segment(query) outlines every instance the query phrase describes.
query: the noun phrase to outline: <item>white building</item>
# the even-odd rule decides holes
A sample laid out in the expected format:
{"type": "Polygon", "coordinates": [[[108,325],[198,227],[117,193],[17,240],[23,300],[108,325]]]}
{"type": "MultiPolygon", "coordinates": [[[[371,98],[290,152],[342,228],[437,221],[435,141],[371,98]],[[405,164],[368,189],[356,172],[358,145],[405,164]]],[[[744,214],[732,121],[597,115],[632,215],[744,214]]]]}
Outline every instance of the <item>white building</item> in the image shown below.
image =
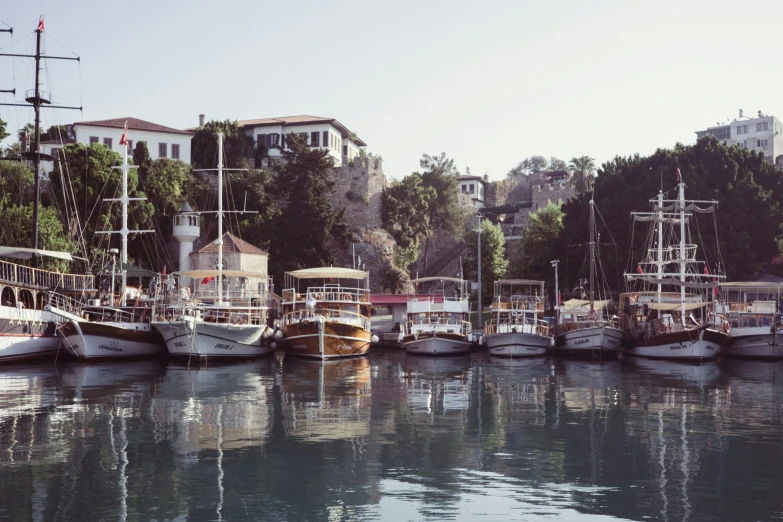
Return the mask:
{"type": "MultiPolygon", "coordinates": [[[[248,136],[252,136],[257,146],[264,146],[268,151],[269,157],[273,158],[281,156],[281,151],[285,144],[285,136],[292,133],[296,133],[305,136],[309,145],[313,148],[328,150],[329,155],[334,159],[334,164],[339,167],[360,155],[366,143],[335,119],[305,115],[237,121],[238,125],[248,136]]],[[[203,115],[200,119],[203,125],[203,115]]]]}
{"type": "MultiPolygon", "coordinates": [[[[131,117],[104,120],[80,122],[75,123],[69,127],[69,132],[60,139],[45,141],[40,143],[42,153],[57,157],[60,149],[65,145],[73,143],[80,143],[88,146],[94,143],[100,143],[120,153],[122,149],[119,144],[126,121],[128,125],[129,154],[138,142],[146,142],[150,157],[154,160],[161,158],[177,159],[189,164],[191,160],[191,139],[194,133],[190,131],[176,129],[131,117]]],[[[42,162],[42,170],[47,174],[53,170],[53,164],[49,162],[42,162]]]]}
{"type": "Polygon", "coordinates": [[[485,191],[488,181],[479,176],[469,176],[463,175],[459,177],[459,184],[458,188],[460,193],[470,197],[473,204],[476,208],[485,208],[485,191]]]}
{"type": "Polygon", "coordinates": [[[697,139],[709,135],[715,136],[721,141],[728,145],[735,145],[763,153],[767,161],[779,165],[783,165],[783,123],[774,116],[763,115],[760,110],[757,117],[752,117],[743,116],[743,111],[740,109],[739,118],[729,123],[719,124],[702,131],[696,131],[697,139]]]}

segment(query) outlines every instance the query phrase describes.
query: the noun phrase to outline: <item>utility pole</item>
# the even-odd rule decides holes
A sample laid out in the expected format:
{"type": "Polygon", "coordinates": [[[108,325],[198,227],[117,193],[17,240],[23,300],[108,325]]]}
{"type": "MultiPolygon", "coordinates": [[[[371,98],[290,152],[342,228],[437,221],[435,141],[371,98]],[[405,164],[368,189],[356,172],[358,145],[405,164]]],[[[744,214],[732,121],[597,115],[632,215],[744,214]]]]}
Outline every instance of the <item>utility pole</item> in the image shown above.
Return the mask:
{"type": "Polygon", "coordinates": [[[477,215],[478,219],[477,240],[478,244],[477,249],[477,269],[478,275],[477,279],[478,285],[478,298],[477,296],[478,308],[477,306],[479,329],[483,328],[483,319],[482,296],[482,267],[481,262],[482,258],[481,251],[481,214],[477,215]]]}
{"type": "Polygon", "coordinates": [[[559,260],[550,260],[550,265],[554,267],[555,271],[555,309],[556,311],[560,304],[559,291],[558,270],[559,260]]]}

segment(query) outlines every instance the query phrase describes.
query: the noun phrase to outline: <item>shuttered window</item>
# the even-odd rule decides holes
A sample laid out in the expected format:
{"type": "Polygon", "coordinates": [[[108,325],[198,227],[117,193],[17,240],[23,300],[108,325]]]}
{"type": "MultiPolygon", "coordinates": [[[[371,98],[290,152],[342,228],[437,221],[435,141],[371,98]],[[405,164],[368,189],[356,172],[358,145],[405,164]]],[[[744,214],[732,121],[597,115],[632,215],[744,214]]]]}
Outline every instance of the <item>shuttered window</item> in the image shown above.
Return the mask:
{"type": "Polygon", "coordinates": [[[327,131],[323,131],[323,138],[322,143],[323,147],[329,147],[329,132],[327,131]]]}
{"type": "Polygon", "coordinates": [[[159,155],[158,153],[159,158],[164,158],[168,157],[167,147],[167,143],[159,143],[159,155]]]}
{"type": "Polygon", "coordinates": [[[262,148],[260,147],[268,148],[268,139],[266,134],[258,134],[257,137],[257,147],[262,148]]]}
{"type": "Polygon", "coordinates": [[[179,144],[172,144],[172,158],[175,159],[179,159],[180,157],[180,148],[179,144]]]}
{"type": "Polygon", "coordinates": [[[319,139],[320,135],[319,132],[311,132],[310,141],[310,145],[313,147],[318,147],[319,145],[319,139]]]}

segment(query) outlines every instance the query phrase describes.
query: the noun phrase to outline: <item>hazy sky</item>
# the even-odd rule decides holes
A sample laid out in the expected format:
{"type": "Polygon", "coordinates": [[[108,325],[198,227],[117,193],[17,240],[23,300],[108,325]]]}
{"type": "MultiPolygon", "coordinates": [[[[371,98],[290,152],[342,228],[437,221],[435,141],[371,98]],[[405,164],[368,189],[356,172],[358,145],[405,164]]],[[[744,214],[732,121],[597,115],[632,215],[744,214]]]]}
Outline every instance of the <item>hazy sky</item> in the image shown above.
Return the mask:
{"type": "MultiPolygon", "coordinates": [[[[66,56],[70,49],[81,57],[81,64],[56,62],[49,69],[54,99],[63,104],[84,106],[84,112],[46,111],[44,125],[129,115],[178,128],[195,126],[202,111],[210,119],[244,119],[304,114],[336,118],[367,142],[369,151],[383,156],[386,175],[399,178],[417,169],[420,154],[446,152],[460,168],[499,179],[524,157],[536,154],[569,158],[587,153],[601,163],[617,155],[648,154],[658,148],[696,141],[694,131],[736,116],[739,108],[753,114],[760,110],[783,119],[783,70],[777,64],[783,1],[757,1],[747,4],[717,0],[641,2],[617,1],[393,1],[136,1],[130,2],[5,0],[0,8],[0,20],[14,27],[14,34],[0,33],[0,52],[30,52],[39,15],[46,15],[46,52],[66,56]]],[[[32,87],[32,60],[0,58],[0,89],[32,87]]],[[[0,114],[12,130],[32,120],[31,110],[1,107],[0,114]]]]}

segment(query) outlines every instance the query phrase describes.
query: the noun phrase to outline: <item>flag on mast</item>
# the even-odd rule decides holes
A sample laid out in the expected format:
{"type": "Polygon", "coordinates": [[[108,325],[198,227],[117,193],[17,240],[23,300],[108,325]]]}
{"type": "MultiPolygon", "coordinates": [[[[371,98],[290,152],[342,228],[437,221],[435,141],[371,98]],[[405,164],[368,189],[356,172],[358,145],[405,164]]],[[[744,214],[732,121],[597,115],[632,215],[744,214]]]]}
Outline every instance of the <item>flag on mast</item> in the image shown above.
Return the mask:
{"type": "Polygon", "coordinates": [[[643,274],[644,273],[642,268],[640,264],[637,264],[637,271],[639,274],[643,274]]]}
{"type": "Polygon", "coordinates": [[[677,181],[680,182],[682,181],[681,173],[679,167],[677,170],[677,181]]]}
{"type": "Polygon", "coordinates": [[[123,133],[119,142],[120,145],[123,145],[127,147],[128,143],[127,134],[128,127],[127,120],[124,125],[124,128],[123,133]]]}
{"type": "Polygon", "coordinates": [[[42,15],[39,20],[39,25],[38,23],[37,30],[40,31],[44,31],[44,19],[42,15]]]}
{"type": "Polygon", "coordinates": [[[710,273],[706,264],[707,263],[705,263],[703,271],[704,275],[709,275],[710,273]]]}

